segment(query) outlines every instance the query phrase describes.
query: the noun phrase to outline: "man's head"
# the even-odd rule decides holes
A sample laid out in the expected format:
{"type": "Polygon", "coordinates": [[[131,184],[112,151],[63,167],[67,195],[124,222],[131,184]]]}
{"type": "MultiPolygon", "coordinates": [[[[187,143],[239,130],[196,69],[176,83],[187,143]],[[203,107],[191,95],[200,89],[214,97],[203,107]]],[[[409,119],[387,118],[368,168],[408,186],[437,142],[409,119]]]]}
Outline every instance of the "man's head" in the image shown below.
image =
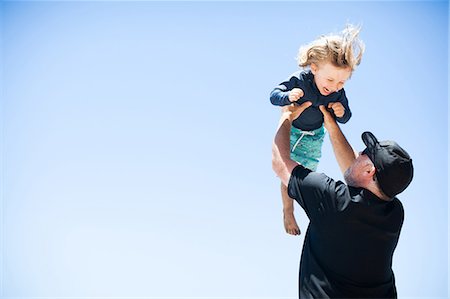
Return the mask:
{"type": "Polygon", "coordinates": [[[348,184],[357,187],[365,187],[370,186],[374,182],[378,189],[388,198],[392,198],[406,189],[413,177],[413,167],[412,160],[407,152],[394,141],[385,141],[379,142],[375,136],[369,132],[362,133],[362,139],[366,146],[366,148],[347,171],[344,176],[348,184]]]}

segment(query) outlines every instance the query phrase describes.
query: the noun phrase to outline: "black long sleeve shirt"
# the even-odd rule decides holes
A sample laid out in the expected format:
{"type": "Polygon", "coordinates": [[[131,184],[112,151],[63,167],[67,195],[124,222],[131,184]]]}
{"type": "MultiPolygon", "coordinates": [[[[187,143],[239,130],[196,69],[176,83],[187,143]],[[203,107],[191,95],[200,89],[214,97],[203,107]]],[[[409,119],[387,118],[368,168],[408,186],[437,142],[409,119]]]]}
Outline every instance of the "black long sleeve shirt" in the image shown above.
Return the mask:
{"type": "Polygon", "coordinates": [[[292,74],[290,78],[276,86],[270,95],[270,100],[273,105],[281,106],[290,105],[289,96],[289,91],[295,88],[299,88],[303,90],[304,96],[297,101],[298,105],[310,100],[313,104],[305,110],[298,118],[293,121],[292,125],[297,128],[302,130],[309,131],[317,129],[321,127],[323,123],[323,115],[319,109],[320,104],[327,107],[328,103],[333,102],[340,102],[346,110],[342,117],[336,117],[336,120],[341,123],[345,123],[351,118],[351,111],[349,107],[347,98],[344,89],[342,89],[327,96],[323,96],[318,89],[314,81],[314,76],[310,70],[306,71],[299,71],[292,74]]]}

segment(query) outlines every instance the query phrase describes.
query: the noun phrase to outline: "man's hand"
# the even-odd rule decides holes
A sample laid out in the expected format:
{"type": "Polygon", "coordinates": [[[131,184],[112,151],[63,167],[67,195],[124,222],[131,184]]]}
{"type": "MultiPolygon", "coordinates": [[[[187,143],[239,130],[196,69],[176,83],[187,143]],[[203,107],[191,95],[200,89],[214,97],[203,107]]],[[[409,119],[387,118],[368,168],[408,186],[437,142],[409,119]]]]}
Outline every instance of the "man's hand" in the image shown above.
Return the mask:
{"type": "Polygon", "coordinates": [[[292,105],[284,106],[282,108],[282,113],[285,114],[286,118],[291,122],[297,118],[302,112],[312,105],[313,104],[309,101],[306,102],[300,105],[290,104],[292,105]]]}
{"type": "Polygon", "coordinates": [[[320,105],[319,108],[322,113],[324,117],[324,125],[328,132],[331,128],[332,130],[332,127],[337,125],[336,122],[335,118],[332,115],[323,105],[320,105]]]}
{"type": "Polygon", "coordinates": [[[328,108],[331,108],[336,116],[340,118],[344,116],[345,112],[345,108],[343,107],[342,103],[338,102],[332,102],[328,104],[328,108]]]}
{"type": "Polygon", "coordinates": [[[290,91],[289,92],[289,101],[291,102],[295,102],[299,100],[300,98],[304,96],[304,93],[302,89],[298,88],[294,88],[290,91]]]}

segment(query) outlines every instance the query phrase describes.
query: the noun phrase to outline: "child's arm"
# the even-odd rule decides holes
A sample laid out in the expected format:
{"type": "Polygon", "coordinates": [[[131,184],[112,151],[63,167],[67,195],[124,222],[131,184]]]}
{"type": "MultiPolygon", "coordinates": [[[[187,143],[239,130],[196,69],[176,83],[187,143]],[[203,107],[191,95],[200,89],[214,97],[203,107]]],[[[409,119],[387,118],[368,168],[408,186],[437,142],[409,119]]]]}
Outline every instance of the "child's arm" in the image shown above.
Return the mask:
{"type": "Polygon", "coordinates": [[[297,101],[305,95],[302,89],[303,83],[299,77],[299,72],[292,75],[289,79],[281,83],[277,86],[273,90],[270,95],[270,100],[273,105],[282,106],[289,105],[294,102],[302,103],[297,101]]]}

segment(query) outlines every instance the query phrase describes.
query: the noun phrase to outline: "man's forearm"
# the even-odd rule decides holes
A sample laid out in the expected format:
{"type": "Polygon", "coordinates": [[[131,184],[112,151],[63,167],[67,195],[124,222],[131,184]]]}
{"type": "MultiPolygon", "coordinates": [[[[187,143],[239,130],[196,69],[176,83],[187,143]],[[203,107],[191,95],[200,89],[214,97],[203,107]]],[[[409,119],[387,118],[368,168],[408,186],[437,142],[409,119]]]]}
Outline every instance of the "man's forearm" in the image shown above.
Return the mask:
{"type": "Polygon", "coordinates": [[[290,158],[290,133],[292,120],[297,118],[304,110],[311,106],[311,102],[308,101],[298,106],[293,105],[287,106],[281,110],[283,111],[277,132],[272,147],[272,168],[281,180],[283,184],[287,186],[293,169],[299,164],[290,158]]]}
{"type": "Polygon", "coordinates": [[[356,158],[353,150],[346,138],[342,132],[338,124],[334,121],[328,125],[327,129],[329,133],[331,143],[333,147],[334,153],[342,173],[344,173],[350,166],[356,158]]]}
{"type": "Polygon", "coordinates": [[[273,169],[284,185],[288,184],[290,176],[292,170],[297,164],[296,162],[290,159],[290,134],[291,124],[289,119],[286,113],[283,113],[274,141],[272,149],[272,165],[273,169]]]}

